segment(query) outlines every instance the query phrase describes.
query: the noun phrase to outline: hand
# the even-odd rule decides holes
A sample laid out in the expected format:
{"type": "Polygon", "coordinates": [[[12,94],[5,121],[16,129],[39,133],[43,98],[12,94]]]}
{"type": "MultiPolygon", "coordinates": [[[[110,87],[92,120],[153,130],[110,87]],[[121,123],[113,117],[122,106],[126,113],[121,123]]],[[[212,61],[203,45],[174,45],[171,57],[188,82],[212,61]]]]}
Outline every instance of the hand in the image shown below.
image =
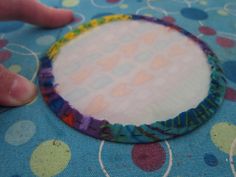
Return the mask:
{"type": "MultiPolygon", "coordinates": [[[[62,26],[69,23],[73,20],[73,13],[68,10],[56,9],[49,7],[44,6],[46,5],[41,4],[35,0],[0,0],[0,20],[19,20],[23,21],[43,27],[53,28],[62,26]]],[[[36,88],[33,83],[32,83],[23,77],[7,70],[0,64],[0,105],[7,106],[17,106],[25,104],[31,101],[36,95],[36,88]]]]}

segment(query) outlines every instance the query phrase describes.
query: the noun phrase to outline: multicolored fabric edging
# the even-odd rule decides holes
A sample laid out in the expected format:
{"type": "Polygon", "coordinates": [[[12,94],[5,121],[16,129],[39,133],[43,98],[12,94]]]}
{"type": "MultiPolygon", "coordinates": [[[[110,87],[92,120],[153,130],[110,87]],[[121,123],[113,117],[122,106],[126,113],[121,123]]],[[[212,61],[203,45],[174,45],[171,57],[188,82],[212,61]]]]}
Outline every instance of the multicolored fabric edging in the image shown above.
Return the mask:
{"type": "Polygon", "coordinates": [[[41,68],[39,72],[39,83],[42,95],[49,107],[56,115],[59,118],[66,123],[66,124],[80,132],[99,139],[123,143],[147,143],[169,139],[185,134],[197,128],[211,118],[217,110],[223,101],[225,92],[226,82],[222,71],[219,66],[219,62],[216,55],[212,51],[205,43],[192,34],[177,26],[159,19],[137,15],[124,15],[115,15],[107,16],[97,19],[92,20],[80,26],[67,34],[53,45],[50,49],[47,56],[43,57],[41,61],[41,68]],[[157,121],[150,125],[144,124],[140,126],[131,125],[111,124],[105,120],[98,120],[95,118],[81,114],[79,111],[71,107],[69,103],[58,94],[55,89],[54,77],[52,71],[52,62],[63,46],[69,41],[81,34],[91,29],[100,25],[120,20],[142,20],[163,25],[175,30],[188,37],[196,43],[198,44],[205,54],[211,67],[210,84],[208,95],[197,107],[181,113],[177,117],[164,121],[157,121]]]}

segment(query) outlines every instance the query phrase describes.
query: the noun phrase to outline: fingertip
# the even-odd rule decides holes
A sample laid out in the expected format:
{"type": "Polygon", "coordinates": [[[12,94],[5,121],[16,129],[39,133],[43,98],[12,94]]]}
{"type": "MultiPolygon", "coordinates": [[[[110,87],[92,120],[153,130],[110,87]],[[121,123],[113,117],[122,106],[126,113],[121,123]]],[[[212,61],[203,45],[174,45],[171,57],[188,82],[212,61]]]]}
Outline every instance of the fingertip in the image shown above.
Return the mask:
{"type": "Polygon", "coordinates": [[[26,104],[32,101],[37,94],[37,90],[34,84],[25,78],[10,71],[9,71],[6,69],[1,65],[0,66],[0,84],[1,82],[0,89],[0,105],[7,106],[18,106],[26,104]]]}
{"type": "Polygon", "coordinates": [[[29,23],[37,25],[42,27],[51,28],[61,27],[73,21],[74,17],[73,18],[73,13],[71,10],[63,9],[59,9],[51,7],[49,7],[34,0],[26,2],[25,0],[21,0],[21,4],[17,13],[15,13],[15,18],[29,23]]]}
{"type": "Polygon", "coordinates": [[[74,15],[72,11],[71,10],[67,10],[63,9],[62,11],[62,9],[60,10],[63,15],[63,19],[62,17],[60,26],[63,26],[70,23],[74,21],[74,15]]]}
{"type": "Polygon", "coordinates": [[[19,75],[17,75],[15,79],[13,81],[11,87],[10,85],[9,96],[10,98],[8,104],[10,104],[10,106],[18,106],[26,104],[30,102],[35,98],[37,94],[37,90],[35,85],[30,81],[23,77],[19,75]]]}
{"type": "Polygon", "coordinates": [[[55,19],[51,21],[53,22],[48,24],[51,26],[44,26],[47,27],[53,27],[51,28],[57,27],[61,27],[70,23],[74,20],[74,16],[72,11],[71,10],[63,9],[53,9],[56,11],[51,14],[53,19],[55,19]]]}

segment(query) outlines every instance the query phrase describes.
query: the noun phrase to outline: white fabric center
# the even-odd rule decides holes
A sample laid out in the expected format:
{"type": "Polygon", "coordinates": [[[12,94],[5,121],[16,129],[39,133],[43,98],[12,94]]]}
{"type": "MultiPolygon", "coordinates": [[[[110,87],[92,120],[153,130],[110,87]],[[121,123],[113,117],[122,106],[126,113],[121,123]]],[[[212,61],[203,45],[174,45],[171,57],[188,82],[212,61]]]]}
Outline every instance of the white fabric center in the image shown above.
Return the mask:
{"type": "Polygon", "coordinates": [[[182,112],[194,108],[207,96],[210,82],[210,67],[208,66],[206,57],[198,45],[186,37],[176,31],[164,26],[142,21],[120,21],[100,26],[81,35],[64,46],[61,50],[55,61],[53,70],[55,77],[55,82],[58,83],[57,92],[75,108],[84,114],[92,116],[98,119],[103,119],[107,120],[111,123],[132,124],[138,125],[173,118],[182,112]]]}

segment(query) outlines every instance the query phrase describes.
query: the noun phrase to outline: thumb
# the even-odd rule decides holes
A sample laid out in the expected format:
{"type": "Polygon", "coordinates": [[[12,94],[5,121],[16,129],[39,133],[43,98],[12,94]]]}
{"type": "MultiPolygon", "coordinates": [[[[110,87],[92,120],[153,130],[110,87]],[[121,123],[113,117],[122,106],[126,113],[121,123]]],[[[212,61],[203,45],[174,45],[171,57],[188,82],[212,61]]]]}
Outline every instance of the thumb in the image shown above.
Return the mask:
{"type": "Polygon", "coordinates": [[[7,106],[19,106],[27,103],[31,101],[36,95],[36,87],[29,81],[23,77],[5,69],[1,64],[0,66],[0,105],[7,106]]]}

